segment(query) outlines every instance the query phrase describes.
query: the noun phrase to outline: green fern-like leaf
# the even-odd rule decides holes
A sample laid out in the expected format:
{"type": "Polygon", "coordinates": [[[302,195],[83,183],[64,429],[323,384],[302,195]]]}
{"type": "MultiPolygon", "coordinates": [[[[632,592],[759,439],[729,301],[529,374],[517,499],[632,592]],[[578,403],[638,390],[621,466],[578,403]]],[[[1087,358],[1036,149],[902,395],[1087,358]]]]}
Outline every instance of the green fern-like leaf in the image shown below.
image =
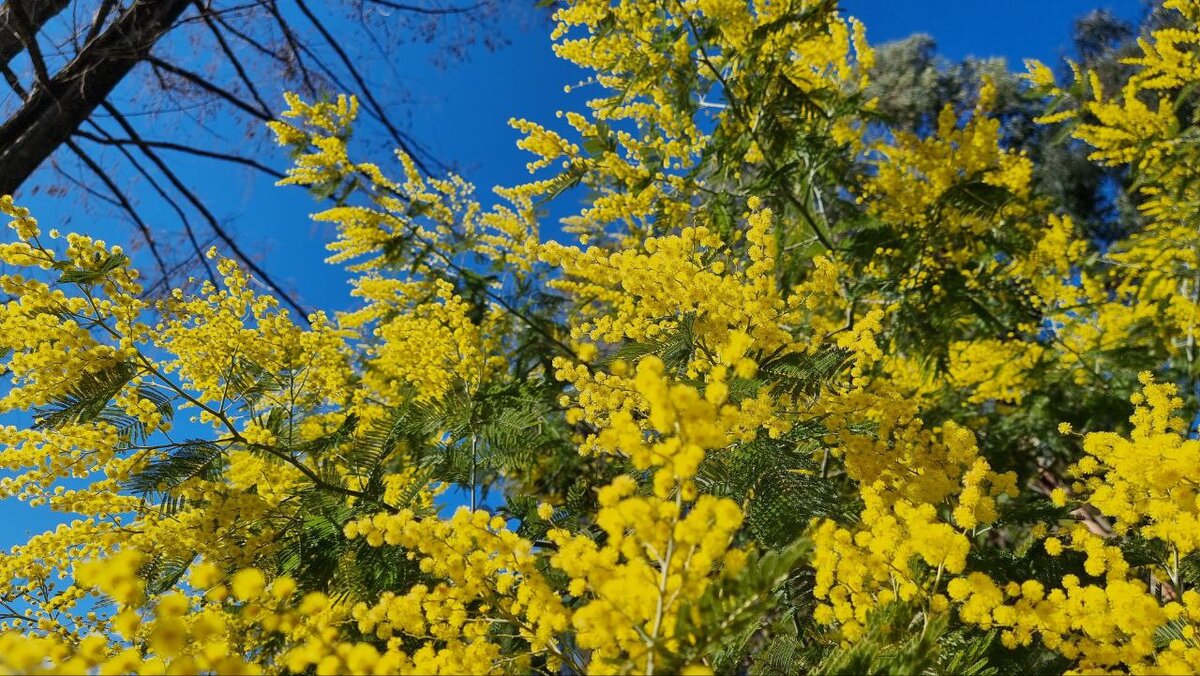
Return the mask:
{"type": "Polygon", "coordinates": [[[136,374],[135,368],[129,363],[121,362],[92,373],[83,373],[68,391],[68,392],[45,406],[34,410],[34,426],[41,429],[57,429],[69,424],[76,424],[94,421],[103,413],[111,400],[136,374]]]}
{"type": "Polygon", "coordinates": [[[150,461],[149,465],[123,482],[123,489],[133,494],[146,497],[156,494],[168,495],[187,481],[197,477],[209,480],[214,480],[219,477],[224,449],[210,441],[202,440],[190,440],[177,445],[160,454],[150,461]]]}

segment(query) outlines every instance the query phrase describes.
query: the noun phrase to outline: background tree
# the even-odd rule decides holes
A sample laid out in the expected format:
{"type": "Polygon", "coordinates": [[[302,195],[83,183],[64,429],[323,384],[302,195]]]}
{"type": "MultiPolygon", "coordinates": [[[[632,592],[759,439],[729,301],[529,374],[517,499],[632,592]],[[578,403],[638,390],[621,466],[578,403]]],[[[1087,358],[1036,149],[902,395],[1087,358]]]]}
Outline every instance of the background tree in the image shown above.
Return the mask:
{"type": "MultiPolygon", "coordinates": [[[[1023,91],[1017,64],[1009,64],[1002,58],[969,57],[954,63],[938,55],[936,42],[929,36],[921,34],[879,46],[868,94],[878,99],[878,113],[894,127],[927,134],[943,106],[950,103],[960,110],[968,110],[985,75],[997,84],[996,117],[1002,121],[1005,145],[1026,151],[1034,159],[1040,191],[1052,197],[1058,209],[1074,218],[1097,242],[1112,243],[1138,224],[1137,212],[1127,201],[1127,178],[1121,169],[1101,166],[1087,160],[1088,148],[1065,133],[1062,125],[1038,125],[1033,120],[1045,113],[1043,101],[1023,91]]],[[[1105,10],[1095,10],[1075,20],[1071,53],[1063,55],[1084,69],[1095,72],[1106,87],[1117,87],[1129,77],[1130,67],[1120,62],[1137,52],[1136,38],[1177,18],[1157,1],[1148,5],[1137,27],[1105,10]]],[[[1059,65],[1063,74],[1070,73],[1065,63],[1059,65]]]]}

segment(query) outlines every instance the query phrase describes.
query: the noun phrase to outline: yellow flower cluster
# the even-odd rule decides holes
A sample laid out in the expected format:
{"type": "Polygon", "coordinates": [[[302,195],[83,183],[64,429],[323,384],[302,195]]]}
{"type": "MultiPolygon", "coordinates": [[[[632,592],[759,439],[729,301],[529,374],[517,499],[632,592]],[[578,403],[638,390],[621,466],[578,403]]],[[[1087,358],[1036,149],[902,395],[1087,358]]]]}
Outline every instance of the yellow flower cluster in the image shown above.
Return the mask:
{"type": "Polygon", "coordinates": [[[485,358],[484,334],[469,318],[472,309],[468,303],[454,293],[449,283],[440,280],[435,285],[437,296],[434,300],[417,305],[409,311],[381,322],[375,332],[382,342],[369,348],[370,366],[364,382],[385,401],[395,400],[397,393],[411,391],[413,399],[429,401],[441,399],[451,388],[461,384],[478,386],[484,379],[488,363],[485,358]]]}
{"type": "MultiPolygon", "coordinates": [[[[720,238],[705,227],[685,228],[680,234],[647,239],[641,247],[614,253],[598,246],[585,251],[551,242],[541,246],[541,261],[562,269],[568,277],[554,284],[559,290],[579,297],[596,298],[591,307],[596,316],[573,327],[573,337],[616,343],[625,338],[645,342],[659,339],[677,325],[684,315],[692,315],[694,333],[715,345],[724,342],[729,327],[763,326],[756,338],[769,350],[791,340],[776,328],[784,304],[770,279],[771,261],[765,246],[752,265],[754,272],[728,268],[729,254],[720,238]]],[[[769,221],[769,211],[757,218],[757,222],[769,221]]]]}
{"type": "Polygon", "coordinates": [[[1010,247],[996,255],[996,242],[1037,241],[1041,236],[1041,219],[1032,208],[1032,162],[1023,153],[1003,148],[999,120],[989,115],[996,92],[993,83],[984,81],[975,108],[961,125],[959,111],[948,103],[937,117],[935,130],[926,136],[900,130],[866,148],[873,170],[857,200],[872,215],[895,229],[893,245],[876,248],[875,255],[864,262],[861,275],[879,280],[895,291],[881,299],[892,312],[947,313],[944,302],[957,296],[949,291],[960,286],[975,294],[1015,278],[1024,282],[1046,277],[1044,265],[1030,266],[1026,252],[1010,247]]]}
{"type": "Polygon", "coordinates": [[[814,611],[814,619],[824,624],[838,624],[843,640],[852,642],[862,637],[870,611],[894,601],[926,601],[936,609],[945,602],[936,596],[937,578],[929,589],[913,566],[918,560],[940,573],[957,573],[965,569],[969,541],[949,525],[938,521],[933,506],[928,504],[915,508],[906,503],[898,503],[886,514],[871,514],[870,526],[853,532],[839,527],[832,521],[822,521],[812,534],[817,554],[813,562],[816,573],[815,597],[824,601],[814,611]]]}
{"type": "Polygon", "coordinates": [[[1177,415],[1183,403],[1174,384],[1156,384],[1149,373],[1143,373],[1144,392],[1134,396],[1135,412],[1130,421],[1133,426],[1129,439],[1113,433],[1101,432],[1087,434],[1084,443],[1085,457],[1076,464],[1074,470],[1086,487],[1089,503],[1114,520],[1118,532],[1135,529],[1145,537],[1166,542],[1181,557],[1200,549],[1200,495],[1191,477],[1200,457],[1200,440],[1187,438],[1187,422],[1177,415]]]}
{"type": "Polygon", "coordinates": [[[813,532],[816,597],[825,601],[814,611],[814,619],[825,624],[837,624],[843,641],[853,642],[862,637],[871,611],[895,601],[918,602],[934,612],[943,612],[949,605],[941,586],[946,576],[965,572],[973,532],[997,519],[996,497],[1017,495],[1015,474],[995,474],[985,459],[979,458],[971,431],[951,425],[941,431],[941,441],[932,432],[920,429],[921,420],[901,418],[906,427],[894,433],[902,448],[924,447],[919,454],[892,459],[891,454],[866,451],[866,438],[853,440],[855,445],[845,448],[847,473],[858,481],[864,505],[857,527],[842,527],[830,520],[820,521],[813,532]],[[949,505],[950,520],[938,512],[941,505],[949,505]]]}
{"type": "Polygon", "coordinates": [[[556,661],[564,658],[558,636],[569,625],[571,614],[544,577],[531,543],[510,531],[502,518],[461,508],[449,519],[418,519],[408,509],[395,514],[384,513],[346,525],[346,536],[364,538],[373,546],[403,546],[419,558],[421,570],[441,581],[433,586],[418,584],[402,595],[385,595],[375,604],[360,603],[352,610],[360,631],[386,639],[403,636],[422,640],[422,648],[412,655],[415,673],[479,673],[492,671],[501,658],[500,647],[490,640],[489,631],[493,616],[511,624],[514,631],[530,642],[531,654],[550,653],[556,661]]]}
{"type": "MultiPolygon", "coordinates": [[[[1175,414],[1181,404],[1174,385],[1154,383],[1150,374],[1143,374],[1144,393],[1135,395],[1130,439],[1108,432],[1089,433],[1084,440],[1085,456],[1072,468],[1080,480],[1075,483],[1076,493],[1112,521],[1116,534],[1136,531],[1146,539],[1167,544],[1171,557],[1149,571],[1150,583],[1172,591],[1167,594],[1154,593],[1143,574],[1128,563],[1122,550],[1079,523],[1044,541],[1045,551],[1056,557],[1071,549],[1083,555],[1085,573],[1104,582],[1085,584],[1074,574],[1062,577],[1062,587],[1049,590],[1038,580],[1000,584],[978,571],[949,581],[945,592],[958,604],[962,620],[985,628],[1000,627],[1005,646],[1028,646],[1035,637],[1085,670],[1124,668],[1137,671],[1151,670],[1166,673],[1190,673],[1200,667],[1200,647],[1195,640],[1200,597],[1193,589],[1181,593],[1180,558],[1196,550],[1197,527],[1193,491],[1186,478],[1186,467],[1194,467],[1197,442],[1179,435],[1187,427],[1175,414]],[[1168,628],[1177,637],[1163,644],[1157,637],[1168,628]]],[[[1061,504],[1066,496],[1058,490],[1052,499],[1061,504]]]]}
{"type": "Polygon", "coordinates": [[[951,343],[950,350],[949,378],[955,385],[971,392],[968,401],[972,403],[980,403],[990,400],[1018,404],[1034,385],[1031,381],[1030,374],[1043,357],[1045,350],[1040,344],[1021,341],[977,340],[951,343]]]}
{"type": "Polygon", "coordinates": [[[590,538],[553,530],[549,536],[560,548],[549,561],[570,576],[569,594],[585,600],[572,618],[579,646],[594,653],[592,669],[596,673],[638,671],[649,673],[679,651],[686,638],[677,632],[680,612],[689,600],[699,598],[714,580],[714,565],[726,575],[736,575],[745,559],[745,553],[729,546],[742,521],[741,511],[732,500],[701,496],[683,515],[680,501],[631,495],[637,484],[627,476],[601,489],[597,524],[608,537],[601,547],[590,538]]]}
{"type": "Polygon", "coordinates": [[[1200,202],[1190,141],[1192,127],[1179,114],[1200,76],[1195,62],[1200,33],[1195,29],[1196,5],[1189,0],[1164,2],[1164,9],[1180,12],[1169,20],[1138,40],[1136,51],[1122,60],[1132,73],[1118,89],[1106,92],[1098,74],[1075,69],[1074,95],[1057,86],[1047,67],[1031,61],[1029,79],[1052,96],[1076,103],[1041,121],[1050,123],[1074,118],[1073,136],[1092,147],[1091,159],[1105,165],[1127,168],[1137,176],[1134,199],[1146,223],[1111,248],[1104,257],[1113,264],[1106,286],[1084,275],[1075,294],[1063,293],[1068,306],[1072,296],[1088,299],[1095,310],[1089,315],[1056,317],[1065,327],[1064,333],[1075,355],[1106,352],[1120,345],[1138,344],[1186,358],[1200,317],[1194,278],[1200,263],[1196,256],[1194,221],[1200,202]]]}
{"type": "Polygon", "coordinates": [[[1183,593],[1182,602],[1161,603],[1142,580],[1124,579],[1128,568],[1118,552],[1110,560],[1106,583],[1102,585],[1084,584],[1074,575],[1064,576],[1061,588],[1047,590],[1040,582],[1033,580],[999,585],[981,572],[951,580],[947,586],[948,596],[960,605],[959,613],[963,620],[987,628],[1002,628],[1001,639],[1006,647],[1029,646],[1036,636],[1046,646],[1073,661],[1081,671],[1103,671],[1121,668],[1148,673],[1193,673],[1200,665],[1200,651],[1194,641],[1196,620],[1200,618],[1200,595],[1192,590],[1183,593]],[[1156,636],[1168,625],[1179,636],[1158,649],[1156,636]]]}
{"type": "Polygon", "coordinates": [[[531,262],[525,254],[527,240],[537,237],[534,204],[527,190],[497,190],[510,203],[484,210],[473,195],[474,187],[458,176],[441,179],[424,177],[411,156],[397,152],[404,181],[389,179],[377,164],[351,161],[345,141],[359,110],[355,97],[339,97],[337,103],[309,104],[289,93],[289,109],[282,114],[296,123],[281,120],[269,123],[280,144],[298,151],[296,163],[279,185],[299,185],[332,192],[355,186],[370,200],[366,205],[338,205],[314,215],[314,220],[336,224],[339,238],[327,247],[335,253],[327,260],[334,263],[362,259],[351,269],[368,272],[385,265],[399,263],[426,277],[463,268],[462,254],[475,254],[506,264],[514,273],[527,272],[531,262]]]}
{"type": "Polygon", "coordinates": [[[47,233],[7,196],[0,203],[17,240],[0,246],[0,291],[0,367],[8,378],[0,413],[34,412],[34,424],[0,427],[0,495],[80,517],[0,554],[0,670],[24,673],[693,673],[742,669],[762,639],[785,638],[797,660],[893,651],[875,625],[899,609],[903,628],[953,626],[921,647],[950,652],[958,635],[1066,660],[1073,671],[1200,672],[1200,600],[1191,571],[1200,552],[1200,498],[1193,479],[1200,452],[1186,419],[1200,306],[1195,222],[1200,210],[1188,112],[1198,77],[1200,2],[1167,0],[1183,19],[1143,38],[1120,91],[1102,91],[1099,76],[1079,71],[1075,94],[1058,88],[1049,68],[1031,63],[1030,81],[1053,97],[1085,96],[1074,132],[1101,163],[1133,168],[1145,227],[1099,256],[1035,189],[1031,158],[1005,147],[989,81],[970,112],[946,106],[929,133],[870,133],[861,98],[873,60],[860,23],[840,17],[835,3],[763,0],[572,0],[556,11],[555,52],[595,74],[581,85],[598,90],[588,114],[565,113],[565,132],[514,119],[540,180],[496,191],[503,204],[486,208],[462,177],[428,177],[403,153],[394,180],[378,165],[352,160],[347,138],[359,106],[350,96],[311,105],[292,95],[274,133],[298,155],[287,182],[339,200],[315,219],[337,226],[330,262],[352,264],[357,309],[300,326],[233,261],[211,254],[212,277],[149,302],[122,249],[79,235],[47,233]],[[541,204],[579,184],[591,200],[565,224],[580,246],[537,241],[541,204]],[[1129,426],[1078,410],[1104,397],[1103,417],[1132,378],[1121,354],[1141,351],[1166,375],[1143,374],[1129,426]],[[866,170],[854,189],[792,144],[797,138],[866,170]],[[455,485],[471,489],[472,506],[443,517],[438,499],[455,485]],[[479,488],[502,487],[512,500],[496,512],[473,508],[479,488]],[[1012,466],[1045,480],[1030,509],[1012,466]],[[788,549],[761,533],[799,514],[788,549]],[[1060,419],[1044,410],[1079,412],[1079,437],[1060,419]],[[1038,579],[1000,564],[1030,561],[1038,579]],[[916,338],[905,331],[926,318],[932,327],[916,338]],[[810,541],[803,563],[785,559],[810,541]]]}
{"type": "MultiPolygon", "coordinates": [[[[221,287],[205,282],[194,296],[177,295],[160,302],[158,309],[162,320],[155,325],[156,342],[172,356],[161,368],[165,374],[177,374],[183,387],[196,391],[196,400],[223,409],[229,407],[231,394],[229,383],[247,365],[272,373],[286,373],[288,377],[263,393],[266,402],[283,403],[307,409],[345,402],[351,377],[346,332],[340,330],[319,313],[312,315],[310,328],[302,329],[291,320],[287,311],[278,309],[278,299],[258,294],[251,289],[249,276],[230,259],[217,258],[221,287]]],[[[201,412],[200,421],[219,424],[223,422],[206,412],[201,412]]]]}
{"type": "MultiPolygon", "coordinates": [[[[768,91],[790,90],[807,100],[828,102],[830,107],[849,101],[864,86],[874,58],[861,23],[839,16],[836,6],[717,0],[687,0],[671,3],[576,0],[555,11],[555,54],[595,74],[581,85],[597,92],[589,102],[590,118],[573,112],[561,115],[582,140],[583,155],[574,144],[540,125],[522,122],[518,128],[527,134],[526,144],[543,158],[531,167],[547,166],[551,158],[568,157],[557,176],[528,185],[529,192],[553,197],[566,182],[582,182],[596,195],[587,209],[563,221],[567,231],[579,235],[584,242],[627,244],[649,234],[663,234],[688,224],[690,199],[705,189],[684,172],[696,166],[714,136],[739,137],[739,157],[750,166],[764,164],[761,129],[775,123],[794,133],[856,141],[858,130],[823,115],[785,115],[761,105],[755,79],[767,72],[777,79],[768,91]],[[694,92],[690,97],[677,96],[682,89],[694,92]],[[632,122],[639,133],[624,131],[632,122]]],[[[754,171],[730,167],[728,173],[739,178],[754,171]]]]}
{"type": "Polygon", "coordinates": [[[133,550],[123,550],[112,556],[79,566],[77,581],[81,586],[92,587],[116,601],[120,610],[105,627],[122,640],[95,633],[78,638],[51,633],[34,639],[15,632],[0,634],[0,643],[5,649],[0,656],[0,668],[17,673],[71,674],[86,673],[114,674],[210,673],[255,674],[263,672],[262,666],[247,661],[234,652],[240,646],[235,633],[236,618],[219,606],[201,606],[201,599],[179,592],[163,595],[154,602],[152,612],[143,613],[138,610],[146,601],[144,585],[138,569],[145,562],[143,555],[133,550]]]}

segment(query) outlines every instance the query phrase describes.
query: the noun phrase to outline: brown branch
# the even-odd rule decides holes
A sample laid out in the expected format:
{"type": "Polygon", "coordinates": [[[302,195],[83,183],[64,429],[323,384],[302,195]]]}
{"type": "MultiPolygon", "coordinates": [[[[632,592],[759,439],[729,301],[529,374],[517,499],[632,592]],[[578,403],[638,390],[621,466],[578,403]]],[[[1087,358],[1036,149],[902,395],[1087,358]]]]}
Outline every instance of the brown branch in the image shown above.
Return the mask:
{"type": "Polygon", "coordinates": [[[14,31],[24,47],[29,57],[37,79],[42,86],[52,90],[51,78],[37,38],[37,33],[41,26],[36,24],[30,7],[24,1],[9,2],[9,27],[14,31]]]}
{"type": "Polygon", "coordinates": [[[85,193],[98,200],[115,208],[121,208],[120,203],[110,195],[105,195],[85,182],[81,179],[76,177],[61,166],[57,158],[51,158],[51,165],[62,178],[66,179],[69,183],[85,193]]]}
{"type": "Polygon", "coordinates": [[[171,81],[168,75],[158,68],[150,67],[151,74],[157,82],[162,98],[167,99],[176,105],[176,111],[189,118],[199,127],[211,133],[215,136],[221,136],[206,125],[199,116],[192,114],[196,110],[204,110],[211,107],[212,100],[207,98],[199,98],[199,105],[191,106],[186,106],[185,101],[178,98],[177,94],[181,93],[185,96],[189,96],[190,92],[180,92],[179,87],[171,81]]]}
{"type": "MultiPolygon", "coordinates": [[[[117,149],[148,182],[161,198],[165,202],[172,208],[180,219],[184,227],[185,234],[191,245],[196,258],[201,264],[211,282],[215,285],[217,281],[214,273],[208,263],[208,259],[204,256],[203,249],[196,237],[195,232],[185,212],[160,184],[156,178],[122,145],[117,145],[117,149]]],[[[109,132],[92,120],[88,123],[96,130],[100,137],[111,141],[115,138],[109,132]]]]}
{"type": "Polygon", "coordinates": [[[44,160],[69,138],[71,134],[107,97],[122,79],[144,58],[173,22],[190,5],[190,0],[160,0],[134,3],[113,24],[82,50],[46,84],[36,86],[24,103],[0,128],[0,194],[13,194],[44,160]]]}
{"type": "Polygon", "coordinates": [[[395,2],[388,0],[363,0],[367,3],[387,7],[401,11],[429,15],[446,15],[463,14],[471,12],[483,6],[482,2],[471,5],[467,7],[453,7],[447,8],[425,7],[395,2]]]}
{"type": "Polygon", "coordinates": [[[310,79],[310,72],[303,60],[300,42],[279,10],[277,4],[274,0],[266,2],[268,10],[275,19],[281,30],[299,69],[306,87],[311,95],[315,96],[318,91],[310,79]]]}
{"type": "Polygon", "coordinates": [[[268,57],[282,65],[291,65],[291,62],[277,50],[267,46],[255,37],[231,24],[222,17],[210,11],[209,16],[225,31],[252,47],[261,54],[268,57]]]}
{"type": "Polygon", "coordinates": [[[296,5],[314,26],[337,55],[359,88],[369,107],[374,110],[377,118],[385,127],[399,148],[409,155],[421,170],[426,173],[432,173],[415,151],[422,150],[394,125],[349,56],[336,39],[318,18],[310,10],[305,0],[295,0],[296,5]]]}
{"type": "MultiPolygon", "coordinates": [[[[303,42],[298,41],[295,37],[296,33],[291,29],[290,25],[279,11],[275,0],[270,0],[269,6],[295,55],[302,69],[302,73],[307,81],[310,69],[304,67],[300,58],[301,53],[305,54],[318,66],[320,70],[333,86],[337,92],[353,93],[354,89],[344,82],[335,71],[322,60],[319,55],[303,42]]],[[[369,103],[364,112],[372,119],[385,122],[369,103]]],[[[440,166],[445,166],[424,149],[420,147],[420,151],[440,166]]],[[[419,166],[424,166],[419,157],[414,157],[419,166]]],[[[306,85],[314,92],[318,91],[308,82],[306,85]]]]}
{"type": "Polygon", "coordinates": [[[15,15],[23,8],[23,14],[34,33],[38,33],[46,23],[69,5],[70,0],[9,0],[0,6],[0,64],[6,64],[23,51],[25,46],[14,24],[15,15]]]}
{"type": "Polygon", "coordinates": [[[284,41],[287,46],[286,53],[282,48],[278,49],[267,46],[253,36],[239,29],[219,16],[214,14],[213,19],[227,32],[237,38],[256,51],[272,60],[285,69],[285,75],[292,77],[292,68],[298,73],[304,88],[304,93],[308,96],[313,97],[317,96],[319,90],[313,81],[314,75],[305,63],[299,47],[296,43],[288,25],[278,16],[274,17],[279,24],[279,29],[284,37],[284,41]]]}
{"type": "MultiPolygon", "coordinates": [[[[65,143],[73,152],[106,186],[112,194],[111,198],[100,194],[89,186],[84,185],[73,177],[63,172],[68,178],[89,193],[127,212],[138,227],[152,254],[161,272],[165,275],[167,272],[166,265],[159,251],[150,229],[134,208],[132,204],[107,173],[80,147],[68,138],[65,143]]],[[[28,94],[21,85],[8,65],[0,66],[13,91],[23,99],[27,98],[28,94]]]]}
{"type": "Polygon", "coordinates": [[[200,0],[195,0],[195,4],[202,18],[218,43],[221,49],[239,77],[255,100],[264,111],[270,112],[270,107],[263,99],[236,54],[231,48],[209,14],[211,9],[206,7],[200,0]]]}
{"type": "Polygon", "coordinates": [[[281,300],[295,309],[304,323],[310,323],[308,317],[309,311],[276,283],[269,274],[249,257],[221,225],[214,215],[204,204],[178,177],[157,154],[153,149],[141,142],[141,138],[136,130],[112,104],[105,101],[102,105],[124,130],[129,138],[135,141],[145,156],[150,159],[178,192],[200,212],[216,235],[257,278],[278,295],[281,300]]]}
{"type": "MultiPolygon", "coordinates": [[[[251,12],[262,7],[264,0],[254,0],[240,5],[236,5],[219,9],[209,9],[210,13],[214,16],[237,15],[242,13],[251,12]]],[[[199,17],[185,17],[178,20],[175,25],[177,26],[188,25],[203,20],[199,17]]]]}
{"type": "Polygon", "coordinates": [[[106,138],[78,129],[74,134],[90,141],[104,145],[117,146],[139,145],[144,144],[150,147],[164,149],[247,166],[263,173],[277,180],[285,178],[285,174],[260,163],[253,159],[229,153],[205,150],[182,144],[164,141],[143,140],[139,143],[133,139],[106,138]]]}
{"type": "Polygon", "coordinates": [[[97,9],[95,17],[88,31],[83,40],[82,45],[88,44],[99,35],[100,31],[103,27],[104,23],[108,16],[116,6],[116,0],[103,0],[101,6],[97,9]]]}
{"type": "Polygon", "coordinates": [[[1,64],[0,71],[12,90],[24,101],[27,97],[27,93],[16,74],[8,64],[1,64]]]}
{"type": "Polygon", "coordinates": [[[194,84],[209,93],[214,95],[255,118],[265,122],[273,119],[268,109],[259,110],[246,103],[233,93],[212,83],[200,75],[186,69],[154,56],[149,56],[146,60],[153,68],[168,72],[194,84]]]}
{"type": "Polygon", "coordinates": [[[141,217],[126,196],[98,163],[94,160],[77,144],[69,138],[65,143],[68,147],[110,191],[122,209],[128,213],[138,227],[152,254],[161,273],[165,276],[167,272],[166,264],[159,251],[150,228],[141,217]]]}
{"type": "Polygon", "coordinates": [[[240,30],[235,26],[226,21],[222,16],[214,12],[209,8],[207,16],[220,25],[223,30],[236,37],[250,46],[260,53],[282,64],[290,63],[276,50],[266,46],[259,40],[245,31],[240,30]]]}

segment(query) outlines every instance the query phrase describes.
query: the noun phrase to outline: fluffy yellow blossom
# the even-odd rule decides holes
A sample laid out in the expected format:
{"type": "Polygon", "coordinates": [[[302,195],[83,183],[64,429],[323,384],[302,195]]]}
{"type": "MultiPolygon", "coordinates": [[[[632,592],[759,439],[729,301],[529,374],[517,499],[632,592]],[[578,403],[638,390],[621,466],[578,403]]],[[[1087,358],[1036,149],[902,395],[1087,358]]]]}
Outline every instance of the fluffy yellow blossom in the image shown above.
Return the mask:
{"type": "Polygon", "coordinates": [[[353,272],[348,311],[294,318],[233,260],[209,250],[210,279],[172,288],[145,287],[126,250],[80,234],[46,233],[28,210],[0,197],[13,241],[0,244],[0,376],[0,495],[64,521],[0,554],[0,671],[19,673],[685,673],[881,670],[1019,672],[1040,665],[1076,672],[1200,673],[1200,594],[1193,588],[1200,545],[1199,443],[1193,429],[1200,296],[1195,102],[1200,2],[1165,0],[1163,17],[1123,53],[1123,71],[1099,74],[1074,64],[1075,84],[1060,86],[1050,68],[1031,61],[1027,81],[1052,107],[1039,122],[1058,125],[1121,179],[1117,198],[1138,210],[1137,228],[1098,248],[1091,220],[1071,218],[1006,128],[1004,81],[982,78],[975,100],[946,105],[920,132],[890,127],[866,92],[875,59],[862,26],[830,2],[758,0],[569,0],[554,9],[554,52],[582,68],[591,104],[552,125],[513,119],[533,178],[482,198],[462,176],[427,174],[404,152],[391,167],[357,159],[350,132],[360,110],[353,96],[309,103],[292,94],[272,131],[295,158],[284,182],[335,198],[313,217],[337,228],[328,260],[353,272]],[[540,221],[561,194],[585,195],[583,206],[562,219],[563,243],[540,241],[540,221]]]}

